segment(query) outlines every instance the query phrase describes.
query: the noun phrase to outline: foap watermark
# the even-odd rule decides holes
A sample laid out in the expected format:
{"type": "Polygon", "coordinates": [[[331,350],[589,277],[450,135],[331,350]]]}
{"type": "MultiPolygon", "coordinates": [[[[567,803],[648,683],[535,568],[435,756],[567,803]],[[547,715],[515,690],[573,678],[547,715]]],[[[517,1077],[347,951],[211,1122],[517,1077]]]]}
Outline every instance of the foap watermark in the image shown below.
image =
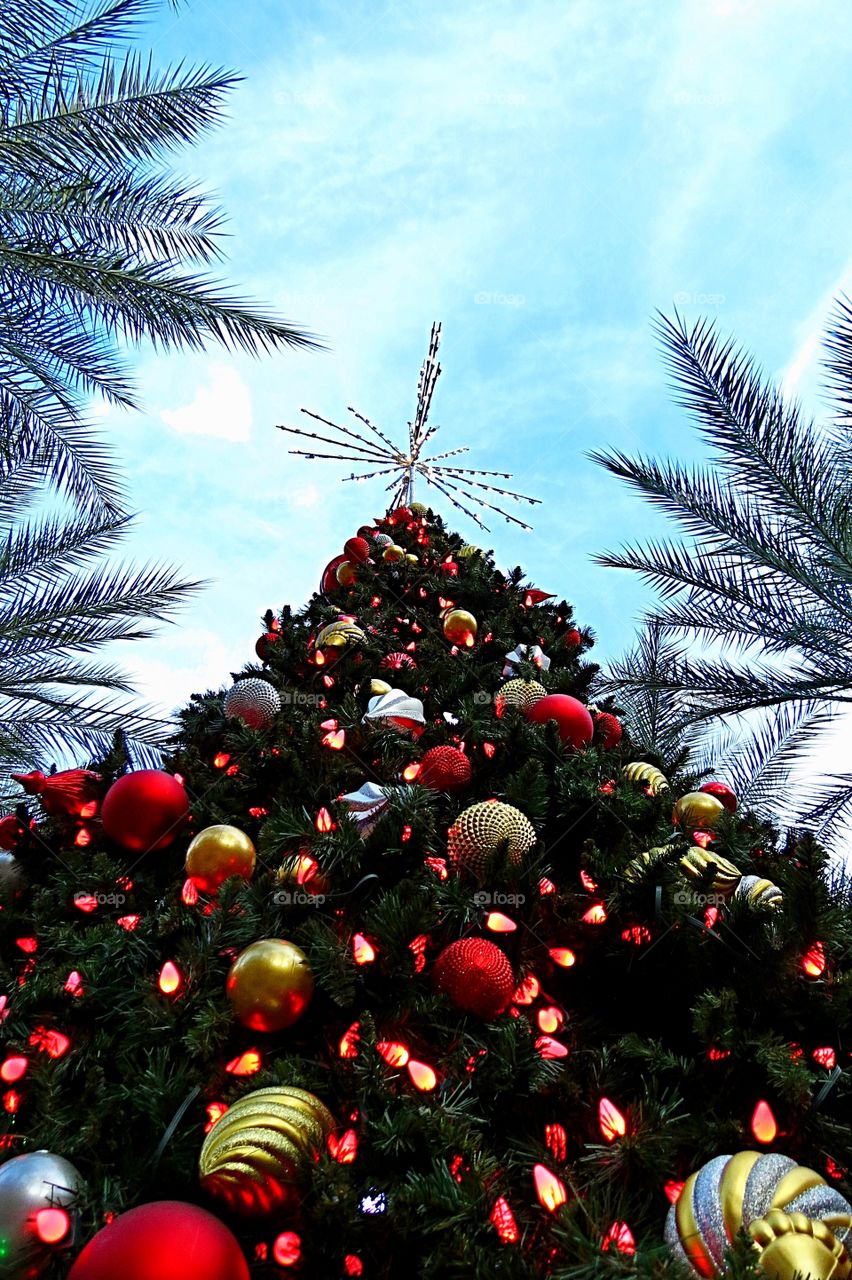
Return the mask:
{"type": "Polygon", "coordinates": [[[311,707],[315,708],[320,707],[324,700],[322,693],[311,693],[301,690],[286,689],[281,692],[280,697],[282,705],[311,707]]]}
{"type": "Polygon", "coordinates": [[[675,305],[721,306],[725,304],[727,298],[724,293],[694,291],[680,291],[674,295],[675,305]]]}
{"type": "Polygon", "coordinates": [[[483,891],[477,891],[473,896],[473,901],[476,906],[480,907],[503,906],[520,906],[524,904],[527,897],[523,894],[483,891]]]}
{"type": "Polygon", "coordinates": [[[280,906],[308,906],[317,907],[323,905],[326,901],[326,895],[308,892],[304,890],[278,890],[272,896],[273,904],[280,906]]]}
{"type": "Polygon", "coordinates": [[[74,904],[79,907],[91,908],[94,902],[99,906],[121,907],[126,901],[126,895],[119,893],[98,893],[88,890],[79,890],[74,893],[73,898],[74,904]]]}
{"type": "Polygon", "coordinates": [[[525,295],[518,293],[506,293],[498,291],[478,291],[474,296],[474,304],[479,305],[521,307],[525,305],[525,295]]]}
{"type": "Polygon", "coordinates": [[[673,900],[676,904],[707,907],[723,907],[727,900],[724,894],[694,892],[690,890],[679,890],[674,893],[673,900]]]}

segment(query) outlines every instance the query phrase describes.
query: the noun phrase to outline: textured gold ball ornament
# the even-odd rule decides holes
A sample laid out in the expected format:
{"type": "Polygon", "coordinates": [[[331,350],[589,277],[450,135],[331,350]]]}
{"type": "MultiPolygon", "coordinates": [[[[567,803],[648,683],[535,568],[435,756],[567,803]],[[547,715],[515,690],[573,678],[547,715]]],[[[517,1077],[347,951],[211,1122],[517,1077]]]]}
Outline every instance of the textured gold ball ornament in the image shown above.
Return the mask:
{"type": "Polygon", "coordinates": [[[324,627],[318,634],[316,640],[317,649],[336,648],[344,648],[360,644],[366,637],[364,631],[354,623],[338,620],[324,627]]]}
{"type": "Polygon", "coordinates": [[[467,610],[453,608],[445,616],[443,622],[443,631],[447,640],[454,644],[468,646],[472,644],[476,637],[478,629],[477,619],[467,610]]]}
{"type": "Polygon", "coordinates": [[[671,1206],[665,1228],[665,1241],[675,1257],[703,1278],[725,1274],[725,1255],[736,1235],[744,1228],[754,1238],[756,1248],[763,1250],[759,1264],[768,1275],[793,1280],[794,1272],[834,1280],[845,1274],[840,1257],[852,1241],[852,1206],[815,1172],[780,1154],[745,1151],[733,1156],[719,1155],[688,1178],[676,1203],[671,1206]],[[778,1213],[793,1220],[789,1227],[778,1219],[778,1213]]]}
{"type": "Polygon", "coordinates": [[[536,842],[536,832],[527,817],[513,806],[494,800],[476,803],[462,812],[448,831],[448,852],[451,863],[468,871],[479,879],[483,878],[498,849],[505,848],[509,863],[518,867],[536,842]]]}
{"type": "Polygon", "coordinates": [[[508,681],[499,688],[495,696],[495,711],[499,718],[507,707],[514,707],[523,711],[529,708],[546,696],[546,690],[543,685],[536,681],[515,678],[508,681]]]}
{"type": "Polygon", "coordinates": [[[657,767],[645,762],[632,762],[625,765],[621,775],[628,780],[646,786],[650,795],[657,796],[662,792],[669,789],[669,783],[664,774],[657,767]]]}
{"type": "Polygon", "coordinates": [[[294,943],[280,939],[263,939],[251,944],[240,953],[229,972],[226,984],[226,992],[236,1018],[243,1025],[257,1031],[275,1032],[293,1025],[303,1014],[310,1003],[314,989],[314,979],[306,956],[294,943]]]}
{"type": "Polygon", "coordinates": [[[736,866],[718,854],[696,846],[688,851],[681,859],[679,865],[682,872],[687,879],[727,899],[736,889],[742,878],[742,874],[736,866]]]}
{"type": "Polygon", "coordinates": [[[783,906],[783,894],[779,887],[769,880],[753,875],[747,875],[742,877],[734,893],[735,898],[744,899],[752,910],[761,913],[770,913],[780,910],[783,906]]]}
{"type": "Polygon", "coordinates": [[[406,554],[403,548],[393,543],[385,547],[382,553],[382,559],[387,562],[394,563],[403,560],[406,554]]]}
{"type": "Polygon", "coordinates": [[[199,1172],[202,1187],[234,1212],[246,1216],[266,1215],[294,1205],[298,1199],[298,1184],[310,1164],[317,1158],[335,1127],[332,1115],[319,1098],[305,1090],[280,1085],[252,1091],[232,1105],[208,1133],[199,1156],[199,1172]]]}
{"type": "Polygon", "coordinates": [[[255,845],[246,834],[234,826],[219,824],[205,828],[194,837],[187,850],[185,866],[186,874],[201,893],[215,894],[221,885],[233,875],[249,880],[254,872],[256,857],[255,845]]]}
{"type": "Polygon", "coordinates": [[[391,691],[392,686],[384,680],[375,678],[370,680],[370,694],[373,696],[378,696],[391,691]]]}
{"type": "Polygon", "coordinates": [[[427,515],[428,508],[423,504],[419,502],[411,502],[409,505],[409,509],[414,516],[421,517],[427,515]]]}
{"type": "Polygon", "coordinates": [[[717,798],[707,793],[697,791],[686,793],[675,803],[671,821],[689,833],[699,830],[714,830],[725,812],[725,808],[717,798]]]}
{"type": "Polygon", "coordinates": [[[335,572],[335,576],[338,583],[343,586],[351,586],[356,582],[357,576],[356,566],[351,561],[343,561],[337,568],[335,572]]]}

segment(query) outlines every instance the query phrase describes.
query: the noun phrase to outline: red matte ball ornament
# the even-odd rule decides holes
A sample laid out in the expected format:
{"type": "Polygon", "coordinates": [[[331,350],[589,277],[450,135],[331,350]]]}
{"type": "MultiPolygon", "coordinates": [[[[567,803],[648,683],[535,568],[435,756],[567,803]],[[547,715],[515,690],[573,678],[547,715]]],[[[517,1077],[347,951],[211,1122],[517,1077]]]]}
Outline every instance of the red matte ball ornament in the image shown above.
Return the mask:
{"type": "Polygon", "coordinates": [[[90,1240],[71,1268],[68,1280],[249,1280],[250,1273],[245,1257],[234,1235],[221,1221],[205,1210],[193,1205],[175,1201],[159,1201],[144,1204],[119,1216],[90,1240]]]}
{"type": "Polygon", "coordinates": [[[524,708],[524,713],[527,719],[534,723],[543,724],[550,720],[556,721],[562,741],[577,749],[588,745],[593,740],[594,726],[589,710],[577,699],[565,694],[556,693],[547,695],[528,707],[524,708]]]}
{"type": "Polygon", "coordinates": [[[108,791],[103,801],[101,814],[104,831],[109,838],[130,852],[143,853],[167,847],[175,838],[189,813],[189,802],[183,785],[172,775],[160,770],[140,770],[125,775],[117,780],[108,791]]]}

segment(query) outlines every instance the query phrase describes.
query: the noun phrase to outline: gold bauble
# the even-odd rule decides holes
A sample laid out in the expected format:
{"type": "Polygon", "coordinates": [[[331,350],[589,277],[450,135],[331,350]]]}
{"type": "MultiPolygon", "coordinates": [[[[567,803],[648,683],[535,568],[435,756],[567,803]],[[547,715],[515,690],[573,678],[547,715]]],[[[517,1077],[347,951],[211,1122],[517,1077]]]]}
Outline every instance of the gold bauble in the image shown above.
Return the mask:
{"type": "Polygon", "coordinates": [[[338,620],[324,627],[316,637],[316,649],[343,648],[359,644],[366,638],[364,631],[354,623],[338,620]]]}
{"type": "Polygon", "coordinates": [[[390,692],[392,686],[383,680],[376,678],[370,680],[370,692],[372,696],[379,696],[382,694],[390,692]]]}
{"type": "Polygon", "coordinates": [[[688,851],[680,860],[679,867],[687,879],[726,899],[734,892],[742,878],[742,874],[736,866],[716,853],[696,846],[688,851]]]}
{"type": "Polygon", "coordinates": [[[278,1085],[252,1091],[233,1104],[215,1124],[206,1137],[199,1158],[199,1174],[203,1189],[225,1203],[231,1211],[246,1216],[267,1215],[295,1205],[298,1200],[298,1183],[312,1162],[318,1158],[335,1126],[331,1113],[315,1095],[299,1088],[278,1085]]]}
{"type": "Polygon", "coordinates": [[[395,544],[391,544],[384,548],[382,554],[383,560],[390,563],[397,562],[404,559],[406,553],[403,548],[395,544]]]}
{"type": "Polygon", "coordinates": [[[419,563],[419,557],[412,553],[406,553],[404,556],[404,561],[407,563],[414,564],[419,563]]]}
{"type": "Polygon", "coordinates": [[[515,678],[508,681],[499,688],[495,696],[495,711],[499,718],[506,707],[514,707],[524,711],[531,707],[546,696],[546,689],[538,681],[515,678]]]}
{"type": "Polygon", "coordinates": [[[827,1280],[845,1276],[843,1256],[852,1236],[852,1206],[814,1170],[796,1164],[792,1159],[777,1153],[740,1152],[733,1156],[719,1155],[687,1178],[677,1202],[670,1207],[664,1236],[673,1256],[702,1277],[720,1276],[726,1272],[726,1254],[732,1240],[744,1229],[750,1234],[761,1253],[760,1266],[770,1276],[791,1280],[797,1271],[827,1280]]]}
{"type": "Polygon", "coordinates": [[[622,769],[622,776],[630,781],[640,783],[646,786],[650,795],[655,796],[670,788],[667,779],[657,767],[645,762],[630,762],[622,769]]]}
{"type": "Polygon", "coordinates": [[[357,576],[356,566],[351,561],[343,561],[337,568],[335,572],[335,576],[338,583],[343,586],[351,586],[356,582],[357,576]]]}
{"type": "Polygon", "coordinates": [[[409,505],[409,509],[413,515],[420,517],[427,515],[428,508],[425,504],[418,502],[411,502],[409,505]]]}
{"type": "Polygon", "coordinates": [[[477,636],[478,624],[476,618],[467,610],[453,608],[445,616],[443,622],[443,631],[447,640],[454,644],[470,646],[477,636]]]}
{"type": "Polygon", "coordinates": [[[201,893],[215,894],[220,886],[231,876],[238,876],[246,880],[250,879],[254,871],[256,859],[255,845],[246,834],[234,826],[219,824],[205,828],[194,837],[187,850],[185,866],[186,874],[201,893]]]}
{"type": "Polygon", "coordinates": [[[280,939],[263,939],[251,944],[241,952],[232,966],[227,977],[226,992],[236,1018],[245,1026],[257,1031],[274,1032],[290,1027],[303,1015],[311,1000],[314,989],[314,979],[306,956],[294,943],[280,939]]]}
{"type": "Polygon", "coordinates": [[[700,830],[714,830],[726,810],[717,798],[705,792],[695,791],[684,794],[676,803],[673,810],[672,821],[688,833],[700,830]]]}
{"type": "Polygon", "coordinates": [[[527,817],[513,806],[494,800],[489,800],[469,807],[460,814],[448,831],[448,853],[451,862],[482,880],[490,863],[499,850],[504,849],[511,866],[519,866],[536,841],[536,832],[527,817]]]}

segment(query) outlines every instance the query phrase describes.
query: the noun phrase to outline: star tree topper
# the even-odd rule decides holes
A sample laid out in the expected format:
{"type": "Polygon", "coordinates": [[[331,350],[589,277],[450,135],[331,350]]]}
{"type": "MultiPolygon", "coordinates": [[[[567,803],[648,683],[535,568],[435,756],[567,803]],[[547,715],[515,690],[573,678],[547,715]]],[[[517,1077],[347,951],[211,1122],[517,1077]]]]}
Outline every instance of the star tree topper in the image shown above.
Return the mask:
{"type": "Polygon", "coordinates": [[[445,460],[469,452],[464,446],[426,457],[423,451],[439,428],[426,425],[433,395],[441,369],[437,356],[441,331],[440,323],[432,325],[428,351],[420,371],[415,416],[408,424],[407,447],[395,445],[379,428],[352,407],[347,409],[361,425],[361,429],[339,425],[305,408],[302,413],[338,433],[336,438],[300,428],[279,425],[279,429],[300,437],[333,446],[338,452],[326,453],[292,448],[290,453],[312,459],[332,459],[376,468],[369,471],[345,476],[345,480],[363,481],[379,476],[390,476],[386,489],[392,491],[391,506],[411,504],[415,496],[415,480],[419,476],[436,488],[483,529],[488,529],[473,507],[486,508],[527,529],[532,526],[483,497],[484,493],[536,505],[540,500],[488,483],[477,477],[511,479],[511,473],[475,469],[449,464],[445,460]]]}

